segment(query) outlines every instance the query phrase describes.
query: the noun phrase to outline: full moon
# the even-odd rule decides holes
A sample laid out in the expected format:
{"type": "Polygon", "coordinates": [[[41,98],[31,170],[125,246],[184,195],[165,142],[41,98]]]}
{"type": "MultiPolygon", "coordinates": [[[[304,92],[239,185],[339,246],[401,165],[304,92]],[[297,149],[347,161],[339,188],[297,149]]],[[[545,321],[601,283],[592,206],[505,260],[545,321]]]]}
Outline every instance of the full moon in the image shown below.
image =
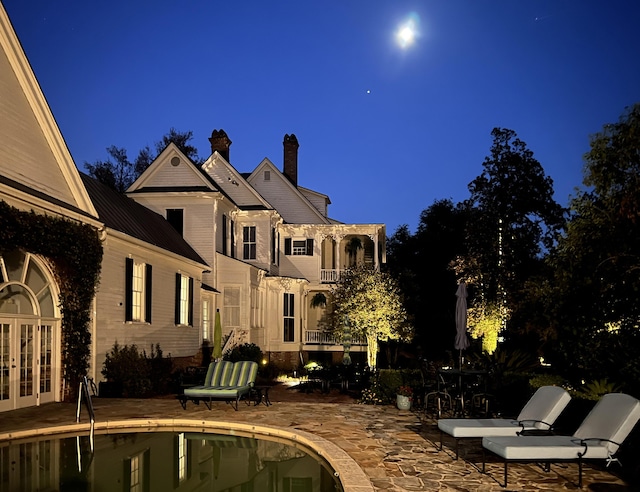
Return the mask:
{"type": "Polygon", "coordinates": [[[396,40],[398,44],[401,48],[405,49],[412,45],[415,41],[419,34],[419,17],[415,14],[411,14],[407,20],[399,27],[396,33],[396,40]]]}

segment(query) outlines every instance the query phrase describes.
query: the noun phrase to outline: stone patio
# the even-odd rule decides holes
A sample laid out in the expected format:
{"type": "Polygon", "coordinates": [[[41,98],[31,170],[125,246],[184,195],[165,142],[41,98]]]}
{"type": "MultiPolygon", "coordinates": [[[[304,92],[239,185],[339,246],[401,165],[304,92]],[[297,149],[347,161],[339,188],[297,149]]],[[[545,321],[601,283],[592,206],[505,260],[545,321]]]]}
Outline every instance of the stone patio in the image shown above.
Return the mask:
{"type": "MultiPolygon", "coordinates": [[[[323,438],[346,452],[365,473],[353,476],[368,477],[371,485],[361,490],[390,491],[485,491],[526,490],[549,491],[577,489],[578,464],[553,464],[549,473],[536,464],[514,464],[509,467],[509,489],[502,488],[503,465],[493,458],[487,465],[488,474],[480,473],[482,454],[479,442],[465,442],[460,447],[460,459],[456,461],[453,449],[445,447],[442,452],[438,452],[439,436],[435,420],[426,418],[422,412],[402,411],[392,406],[374,406],[357,404],[355,400],[336,391],[326,394],[317,392],[308,394],[279,385],[270,391],[271,406],[240,404],[238,412],[224,402],[214,402],[212,410],[189,402],[185,411],[175,398],[139,399],[117,399],[93,398],[97,424],[132,419],[169,419],[226,422],[276,428],[291,433],[308,433],[323,438]]],[[[40,406],[3,413],[0,419],[0,439],[9,437],[17,431],[75,423],[76,405],[71,403],[52,403],[40,406]]],[[[583,490],[606,491],[624,491],[633,489],[599,464],[586,463],[583,473],[583,490]]],[[[80,422],[88,422],[87,412],[83,407],[80,422]]]]}

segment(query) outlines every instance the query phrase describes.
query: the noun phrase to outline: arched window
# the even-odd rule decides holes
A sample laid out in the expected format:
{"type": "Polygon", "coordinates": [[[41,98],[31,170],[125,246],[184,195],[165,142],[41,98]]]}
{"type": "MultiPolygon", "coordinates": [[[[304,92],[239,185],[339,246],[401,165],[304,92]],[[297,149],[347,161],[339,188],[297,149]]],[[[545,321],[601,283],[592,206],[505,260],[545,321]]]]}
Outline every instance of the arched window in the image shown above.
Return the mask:
{"type": "Polygon", "coordinates": [[[46,267],[43,262],[31,254],[16,250],[0,255],[0,314],[31,315],[46,318],[56,318],[54,297],[52,291],[51,275],[46,275],[46,267]]]}

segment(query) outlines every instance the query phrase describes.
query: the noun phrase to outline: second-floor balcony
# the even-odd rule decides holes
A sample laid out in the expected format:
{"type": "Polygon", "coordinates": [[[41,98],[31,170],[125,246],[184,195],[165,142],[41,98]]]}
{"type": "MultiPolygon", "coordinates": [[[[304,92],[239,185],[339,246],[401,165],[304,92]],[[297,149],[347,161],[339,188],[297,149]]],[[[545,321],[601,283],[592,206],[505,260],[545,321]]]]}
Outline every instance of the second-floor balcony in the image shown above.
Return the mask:
{"type": "MultiPolygon", "coordinates": [[[[319,330],[307,330],[305,333],[305,344],[320,345],[342,345],[342,342],[337,340],[334,335],[328,332],[323,331],[319,330]]],[[[362,337],[354,336],[351,341],[351,345],[362,346],[366,345],[366,340],[362,337]]]]}
{"type": "Polygon", "coordinates": [[[335,283],[339,282],[341,275],[344,270],[340,269],[321,269],[320,274],[320,283],[335,283]]]}

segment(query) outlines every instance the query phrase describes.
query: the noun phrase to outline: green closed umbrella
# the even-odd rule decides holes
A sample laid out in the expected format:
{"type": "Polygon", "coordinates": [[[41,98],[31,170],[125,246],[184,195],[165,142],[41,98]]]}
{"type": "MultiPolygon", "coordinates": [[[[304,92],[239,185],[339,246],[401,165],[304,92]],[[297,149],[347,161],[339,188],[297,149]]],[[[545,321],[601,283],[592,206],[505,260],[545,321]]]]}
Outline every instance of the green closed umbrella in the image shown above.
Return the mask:
{"type": "Polygon", "coordinates": [[[215,321],[214,332],[214,341],[213,352],[212,356],[214,360],[220,360],[222,357],[222,332],[221,319],[219,309],[216,309],[215,321]]]}

